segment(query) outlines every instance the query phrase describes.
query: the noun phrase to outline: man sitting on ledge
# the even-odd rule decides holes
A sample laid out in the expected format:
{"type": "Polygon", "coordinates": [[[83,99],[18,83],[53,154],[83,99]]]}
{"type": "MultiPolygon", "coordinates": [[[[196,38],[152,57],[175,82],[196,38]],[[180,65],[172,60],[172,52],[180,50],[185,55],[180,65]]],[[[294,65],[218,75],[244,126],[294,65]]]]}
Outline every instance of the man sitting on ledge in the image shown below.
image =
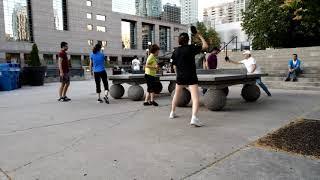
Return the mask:
{"type": "Polygon", "coordinates": [[[298,58],[298,55],[297,54],[293,54],[293,59],[290,60],[288,64],[289,70],[287,77],[285,80],[286,81],[290,81],[292,77],[294,83],[295,82],[297,81],[297,76],[302,72],[301,69],[301,62],[298,58]]]}

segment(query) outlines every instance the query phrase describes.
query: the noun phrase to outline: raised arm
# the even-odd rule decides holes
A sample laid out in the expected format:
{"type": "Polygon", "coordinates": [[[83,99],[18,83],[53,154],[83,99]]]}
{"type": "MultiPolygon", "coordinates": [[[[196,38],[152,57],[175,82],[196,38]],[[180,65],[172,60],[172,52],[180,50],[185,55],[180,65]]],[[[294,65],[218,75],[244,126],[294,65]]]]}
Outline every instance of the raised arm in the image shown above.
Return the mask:
{"type": "Polygon", "coordinates": [[[201,34],[197,33],[199,34],[197,34],[200,39],[202,43],[202,50],[206,50],[208,48],[208,44],[207,43],[201,34]]]}

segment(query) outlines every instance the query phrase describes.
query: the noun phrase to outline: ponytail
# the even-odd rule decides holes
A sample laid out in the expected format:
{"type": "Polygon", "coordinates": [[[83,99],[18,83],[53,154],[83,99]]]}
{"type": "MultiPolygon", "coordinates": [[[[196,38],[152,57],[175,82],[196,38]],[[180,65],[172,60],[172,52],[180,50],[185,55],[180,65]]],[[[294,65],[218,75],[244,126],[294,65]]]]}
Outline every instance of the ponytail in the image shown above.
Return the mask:
{"type": "Polygon", "coordinates": [[[93,49],[93,53],[96,54],[101,51],[102,46],[100,45],[102,44],[96,44],[94,48],[93,49]]]}

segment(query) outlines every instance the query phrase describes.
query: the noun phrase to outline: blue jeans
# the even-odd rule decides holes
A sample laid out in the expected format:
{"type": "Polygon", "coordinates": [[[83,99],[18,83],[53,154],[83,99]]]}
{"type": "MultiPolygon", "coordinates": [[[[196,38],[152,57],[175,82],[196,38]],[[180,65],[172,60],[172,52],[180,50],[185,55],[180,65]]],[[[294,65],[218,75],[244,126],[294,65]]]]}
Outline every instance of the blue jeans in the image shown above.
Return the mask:
{"type": "Polygon", "coordinates": [[[301,71],[302,72],[300,68],[297,69],[296,68],[293,72],[289,72],[287,76],[287,79],[293,78],[291,79],[297,79],[297,77],[300,73],[301,75],[301,71]]]}
{"type": "Polygon", "coordinates": [[[266,86],[261,80],[261,78],[260,78],[256,80],[256,83],[265,91],[268,96],[271,96],[271,94],[266,86]]]}

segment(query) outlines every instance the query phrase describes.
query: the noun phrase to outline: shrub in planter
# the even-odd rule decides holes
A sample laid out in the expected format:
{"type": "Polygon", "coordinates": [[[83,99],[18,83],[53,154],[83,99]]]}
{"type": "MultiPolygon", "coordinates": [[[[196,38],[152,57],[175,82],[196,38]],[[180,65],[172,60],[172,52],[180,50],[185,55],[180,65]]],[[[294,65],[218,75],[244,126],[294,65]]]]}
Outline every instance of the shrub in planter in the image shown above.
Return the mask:
{"type": "Polygon", "coordinates": [[[23,71],[24,71],[24,75],[27,83],[28,84],[32,86],[41,86],[44,84],[44,80],[46,71],[46,66],[42,66],[40,60],[39,56],[39,52],[36,44],[33,44],[31,53],[30,54],[30,59],[27,61],[28,67],[25,67],[23,71]]]}

